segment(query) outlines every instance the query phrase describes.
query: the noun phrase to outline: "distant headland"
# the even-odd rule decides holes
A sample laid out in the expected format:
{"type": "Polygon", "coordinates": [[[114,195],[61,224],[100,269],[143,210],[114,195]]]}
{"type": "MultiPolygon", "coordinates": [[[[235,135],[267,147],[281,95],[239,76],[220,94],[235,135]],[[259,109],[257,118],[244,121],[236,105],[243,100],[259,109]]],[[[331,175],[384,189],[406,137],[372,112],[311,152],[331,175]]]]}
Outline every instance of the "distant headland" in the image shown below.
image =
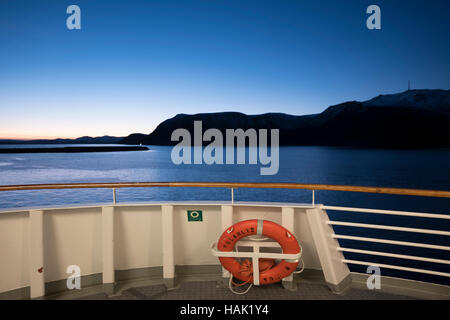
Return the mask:
{"type": "Polygon", "coordinates": [[[116,137],[108,136],[94,137],[84,136],[74,139],[42,139],[30,140],[8,139],[0,139],[0,144],[119,144],[123,137],[116,137]]]}
{"type": "Polygon", "coordinates": [[[190,115],[186,114],[179,114],[172,118],[164,121],[150,134],[135,133],[125,137],[83,137],[76,139],[36,140],[31,141],[9,140],[0,140],[0,144],[24,143],[29,144],[116,144],[139,145],[173,145],[178,142],[171,141],[171,134],[175,129],[184,128],[192,133],[194,121],[202,121],[203,129],[215,128],[224,133],[226,129],[280,129],[280,145],[289,146],[336,146],[370,148],[450,148],[450,90],[408,90],[399,94],[380,95],[370,100],[362,102],[354,101],[347,102],[329,107],[321,113],[301,116],[281,113],[269,113],[257,115],[248,115],[237,112],[206,113],[190,115]]]}
{"type": "Polygon", "coordinates": [[[5,153],[74,153],[97,152],[113,152],[136,151],[146,151],[150,148],[143,146],[90,146],[88,147],[65,147],[43,148],[0,148],[0,154],[5,153]]]}

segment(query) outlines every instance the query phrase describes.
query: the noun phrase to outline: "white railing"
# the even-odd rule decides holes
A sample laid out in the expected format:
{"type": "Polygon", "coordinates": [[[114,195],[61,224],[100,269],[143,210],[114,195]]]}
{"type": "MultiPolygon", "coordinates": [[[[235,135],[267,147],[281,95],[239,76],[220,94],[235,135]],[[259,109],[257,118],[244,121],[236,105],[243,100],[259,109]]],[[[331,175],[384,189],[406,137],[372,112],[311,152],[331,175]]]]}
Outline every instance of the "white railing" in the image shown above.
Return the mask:
{"type": "MultiPolygon", "coordinates": [[[[330,206],[323,205],[322,209],[326,210],[350,212],[357,212],[366,213],[416,217],[434,219],[450,220],[450,215],[429,213],[425,213],[401,211],[385,210],[361,208],[330,206]]],[[[450,236],[450,231],[415,228],[370,224],[336,221],[327,221],[328,225],[343,226],[361,228],[376,229],[416,233],[420,233],[445,236],[450,236]]],[[[450,251],[450,247],[417,242],[401,241],[364,237],[335,234],[331,237],[335,239],[350,240],[388,244],[392,245],[418,247],[439,250],[450,251]]],[[[417,256],[398,254],[386,252],[363,250],[338,246],[338,251],[386,257],[419,261],[442,264],[450,265],[450,254],[448,259],[437,259],[417,256]]],[[[347,259],[343,258],[342,263],[370,266],[377,266],[383,268],[405,271],[441,276],[450,277],[450,272],[443,272],[424,269],[407,267],[396,265],[376,263],[367,261],[347,259]]]]}

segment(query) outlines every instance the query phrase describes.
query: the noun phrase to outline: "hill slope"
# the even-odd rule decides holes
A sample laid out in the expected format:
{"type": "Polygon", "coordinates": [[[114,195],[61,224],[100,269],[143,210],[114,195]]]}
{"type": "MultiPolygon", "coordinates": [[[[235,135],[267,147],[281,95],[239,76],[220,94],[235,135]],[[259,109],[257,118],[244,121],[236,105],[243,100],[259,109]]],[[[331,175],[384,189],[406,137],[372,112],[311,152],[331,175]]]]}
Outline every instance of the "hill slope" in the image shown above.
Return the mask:
{"type": "Polygon", "coordinates": [[[193,122],[198,120],[202,121],[203,131],[213,127],[224,133],[226,129],[248,128],[261,129],[280,129],[280,145],[309,145],[396,148],[450,147],[450,90],[411,90],[392,95],[382,95],[365,102],[352,101],[329,107],[320,114],[297,116],[278,113],[270,113],[258,115],[247,115],[235,112],[209,113],[190,115],[180,114],[163,122],[149,135],[141,134],[133,134],[123,139],[121,143],[128,144],[173,145],[177,143],[171,141],[171,134],[175,129],[184,128],[189,130],[193,136],[193,122]]]}

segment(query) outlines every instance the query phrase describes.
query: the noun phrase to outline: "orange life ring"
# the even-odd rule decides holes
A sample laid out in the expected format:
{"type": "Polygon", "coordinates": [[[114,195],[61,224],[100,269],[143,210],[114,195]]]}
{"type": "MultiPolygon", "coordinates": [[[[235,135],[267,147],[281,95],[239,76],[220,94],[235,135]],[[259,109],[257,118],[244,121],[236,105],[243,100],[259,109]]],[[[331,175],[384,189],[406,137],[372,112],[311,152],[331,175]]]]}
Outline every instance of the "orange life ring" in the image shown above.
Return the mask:
{"type": "MultiPolygon", "coordinates": [[[[300,253],[300,247],[295,237],[286,229],[280,225],[270,221],[253,219],[239,222],[235,224],[223,232],[218,242],[217,247],[219,251],[231,252],[238,240],[251,235],[262,235],[271,238],[279,243],[284,254],[296,254],[300,253]]],[[[278,264],[267,267],[271,262],[263,261],[269,259],[260,259],[260,284],[272,284],[280,281],[294,272],[298,265],[299,261],[293,261],[283,260],[278,264]],[[264,263],[266,266],[261,268],[264,263]]],[[[236,278],[247,283],[253,283],[253,277],[250,266],[252,262],[246,261],[242,264],[232,257],[218,257],[224,268],[230,272],[236,278]]]]}

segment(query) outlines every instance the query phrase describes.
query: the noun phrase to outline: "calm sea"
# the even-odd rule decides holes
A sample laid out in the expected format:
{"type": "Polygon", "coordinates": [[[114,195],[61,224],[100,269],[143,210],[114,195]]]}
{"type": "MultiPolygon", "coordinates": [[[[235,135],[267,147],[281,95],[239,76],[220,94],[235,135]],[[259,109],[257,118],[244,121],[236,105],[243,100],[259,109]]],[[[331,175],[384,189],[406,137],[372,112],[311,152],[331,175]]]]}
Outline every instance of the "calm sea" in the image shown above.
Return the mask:
{"type": "MultiPolygon", "coordinates": [[[[245,182],[288,182],[353,185],[450,190],[450,150],[373,150],[319,147],[281,147],[280,152],[280,166],[278,174],[273,176],[260,176],[260,165],[173,165],[170,157],[171,147],[150,146],[150,151],[138,152],[87,153],[61,154],[0,154],[0,185],[53,183],[156,181],[222,181],[245,182]]],[[[450,214],[450,199],[319,191],[316,195],[316,202],[332,205],[450,214]]],[[[100,189],[84,190],[63,190],[0,192],[0,208],[35,207],[50,207],[60,205],[112,202],[112,191],[100,189]]],[[[230,190],[193,188],[130,188],[117,190],[117,201],[122,202],[201,200],[230,200],[230,190]]],[[[329,212],[332,219],[368,223],[379,223],[409,227],[432,228],[450,231],[450,223],[431,219],[342,212],[329,212]]],[[[237,189],[235,193],[235,201],[265,201],[310,203],[312,192],[300,190],[277,190],[237,189]]],[[[334,227],[337,233],[378,237],[407,241],[418,241],[450,246],[450,237],[375,230],[344,227],[334,227]]],[[[400,247],[351,241],[341,241],[342,245],[357,248],[449,259],[449,251],[400,247]]],[[[449,266],[406,260],[408,266],[450,272],[449,266]]],[[[408,278],[450,284],[447,278],[408,273],[408,278]]],[[[396,260],[372,256],[370,261],[393,264],[396,260]]],[[[404,276],[404,272],[383,270],[387,275],[404,276]]],[[[348,259],[361,259],[361,254],[345,254],[348,259]]],[[[364,272],[360,267],[352,266],[352,270],[364,272]]]]}

